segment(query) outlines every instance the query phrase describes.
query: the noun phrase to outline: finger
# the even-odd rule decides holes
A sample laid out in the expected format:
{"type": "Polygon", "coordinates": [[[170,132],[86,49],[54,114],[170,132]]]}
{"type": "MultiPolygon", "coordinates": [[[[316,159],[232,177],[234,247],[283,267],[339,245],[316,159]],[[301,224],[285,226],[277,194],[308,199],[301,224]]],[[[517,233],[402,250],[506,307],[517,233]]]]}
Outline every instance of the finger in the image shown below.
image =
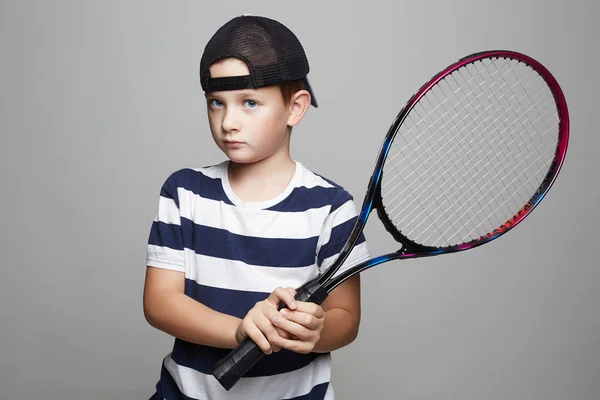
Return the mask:
{"type": "Polygon", "coordinates": [[[279,347],[289,350],[293,351],[297,353],[306,354],[311,352],[314,347],[312,343],[300,340],[295,340],[280,338],[277,343],[279,347]]]}
{"type": "Polygon", "coordinates": [[[295,310],[293,311],[296,311],[310,314],[316,317],[317,318],[322,318],[325,316],[325,312],[321,306],[315,303],[309,302],[307,302],[297,301],[297,306],[295,310]]]}
{"type": "Polygon", "coordinates": [[[286,287],[285,290],[287,290],[291,295],[295,297],[296,293],[297,293],[296,289],[295,289],[291,287],[286,287]]]}
{"type": "Polygon", "coordinates": [[[293,311],[282,309],[279,313],[287,320],[293,322],[302,326],[308,329],[313,330],[318,328],[323,324],[322,318],[318,318],[313,315],[312,314],[298,311],[293,311]]]}
{"type": "Polygon", "coordinates": [[[264,314],[255,321],[256,325],[263,335],[271,345],[273,351],[279,351],[280,349],[276,343],[277,339],[281,337],[277,329],[268,318],[264,314]]]}
{"type": "Polygon", "coordinates": [[[287,290],[278,286],[271,294],[267,299],[270,303],[278,308],[280,303],[285,303],[286,307],[292,310],[296,309],[297,305],[293,295],[287,290]]]}
{"type": "Polygon", "coordinates": [[[285,339],[298,340],[299,338],[295,336],[280,328],[276,327],[275,327],[280,337],[285,339]]]}
{"type": "MultiPolygon", "coordinates": [[[[277,316],[272,319],[272,324],[276,327],[286,331],[290,335],[292,335],[302,340],[307,340],[313,336],[314,336],[314,331],[303,326],[295,322],[286,319],[281,316],[277,316]]],[[[276,342],[278,346],[280,342],[276,342]]]]}
{"type": "Polygon", "coordinates": [[[280,328],[276,327],[275,328],[278,334],[281,338],[288,339],[294,339],[294,337],[290,336],[290,334],[284,330],[280,328]]]}
{"type": "MultiPolygon", "coordinates": [[[[279,336],[279,338],[286,339],[298,339],[294,336],[289,334],[289,333],[282,329],[275,327],[276,330],[279,336]]],[[[277,352],[281,350],[281,347],[273,343],[271,343],[274,352],[277,352]]],[[[275,342],[276,342],[280,339],[276,339],[275,342]]]]}
{"type": "Polygon", "coordinates": [[[266,354],[270,354],[273,350],[272,345],[267,339],[260,329],[256,325],[252,324],[248,324],[245,329],[247,336],[251,338],[262,351],[266,354]]]}

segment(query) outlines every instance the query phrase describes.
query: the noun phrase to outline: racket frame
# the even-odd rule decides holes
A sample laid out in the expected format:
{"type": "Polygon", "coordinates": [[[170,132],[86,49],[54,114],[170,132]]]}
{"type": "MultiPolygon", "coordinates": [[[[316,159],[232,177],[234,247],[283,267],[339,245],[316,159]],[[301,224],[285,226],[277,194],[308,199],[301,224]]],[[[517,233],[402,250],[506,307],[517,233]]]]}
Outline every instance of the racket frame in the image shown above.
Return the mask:
{"type": "Polygon", "coordinates": [[[565,97],[557,81],[547,68],[534,59],[521,53],[507,50],[480,51],[466,56],[435,75],[412,96],[393,121],[387,133],[379,153],[367,190],[360,213],[350,236],[334,263],[320,276],[319,282],[328,293],[348,278],[378,264],[397,259],[424,257],[467,250],[484,244],[499,237],[512,229],[533,211],[552,186],[556,179],[565,159],[569,134],[569,117],[565,97]],[[386,158],[396,135],[407,116],[420,99],[439,82],[458,69],[477,61],[491,58],[508,58],[519,61],[529,66],[540,75],[549,87],[554,97],[559,118],[558,123],[559,133],[555,155],[547,173],[538,189],[527,202],[522,209],[506,222],[492,232],[471,241],[447,247],[438,247],[426,246],[413,241],[401,233],[394,225],[385,211],[381,193],[381,182],[386,158]],[[398,251],[367,260],[348,269],[335,278],[331,279],[348,257],[363,230],[372,209],[376,209],[379,218],[386,229],[402,246],[398,251]]]}

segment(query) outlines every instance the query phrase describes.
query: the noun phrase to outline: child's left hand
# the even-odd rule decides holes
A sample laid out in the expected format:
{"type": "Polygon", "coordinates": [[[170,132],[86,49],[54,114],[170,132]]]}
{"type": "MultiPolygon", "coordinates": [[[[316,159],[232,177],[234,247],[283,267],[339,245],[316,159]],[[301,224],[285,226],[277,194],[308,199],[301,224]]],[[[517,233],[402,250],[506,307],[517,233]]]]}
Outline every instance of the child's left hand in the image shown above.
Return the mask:
{"type": "Polygon", "coordinates": [[[289,334],[289,339],[278,338],[276,345],[298,353],[306,354],[312,352],[320,338],[324,324],[326,315],[324,310],[317,304],[310,302],[303,302],[297,301],[297,308],[293,311],[283,308],[272,320],[273,325],[289,334]]]}

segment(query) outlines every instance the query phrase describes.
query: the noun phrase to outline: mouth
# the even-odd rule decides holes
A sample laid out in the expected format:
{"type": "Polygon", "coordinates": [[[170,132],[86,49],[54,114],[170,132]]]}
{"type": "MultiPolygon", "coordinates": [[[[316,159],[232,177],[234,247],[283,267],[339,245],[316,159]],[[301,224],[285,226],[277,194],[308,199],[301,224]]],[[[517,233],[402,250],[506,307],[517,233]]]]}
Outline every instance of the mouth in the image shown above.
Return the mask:
{"type": "Polygon", "coordinates": [[[230,140],[224,140],[223,142],[226,147],[231,148],[237,148],[243,145],[243,142],[230,140]]]}

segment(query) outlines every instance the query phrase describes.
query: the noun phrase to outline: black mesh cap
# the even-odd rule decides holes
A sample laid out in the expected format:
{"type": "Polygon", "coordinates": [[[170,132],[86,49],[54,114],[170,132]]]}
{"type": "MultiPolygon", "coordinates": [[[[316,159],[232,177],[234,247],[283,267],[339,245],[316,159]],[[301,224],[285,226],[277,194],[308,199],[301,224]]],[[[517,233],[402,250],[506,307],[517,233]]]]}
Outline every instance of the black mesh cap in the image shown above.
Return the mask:
{"type": "Polygon", "coordinates": [[[251,88],[258,88],[279,84],[290,81],[303,79],[305,89],[311,94],[311,103],[314,107],[318,105],[312,89],[308,81],[309,64],[303,48],[297,37],[284,25],[274,20],[264,17],[244,15],[234,18],[221,27],[213,36],[207,44],[200,62],[200,78],[202,87],[205,92],[251,88]],[[231,57],[239,59],[247,64],[251,75],[231,77],[215,78],[210,77],[209,65],[222,59],[231,57]]]}

